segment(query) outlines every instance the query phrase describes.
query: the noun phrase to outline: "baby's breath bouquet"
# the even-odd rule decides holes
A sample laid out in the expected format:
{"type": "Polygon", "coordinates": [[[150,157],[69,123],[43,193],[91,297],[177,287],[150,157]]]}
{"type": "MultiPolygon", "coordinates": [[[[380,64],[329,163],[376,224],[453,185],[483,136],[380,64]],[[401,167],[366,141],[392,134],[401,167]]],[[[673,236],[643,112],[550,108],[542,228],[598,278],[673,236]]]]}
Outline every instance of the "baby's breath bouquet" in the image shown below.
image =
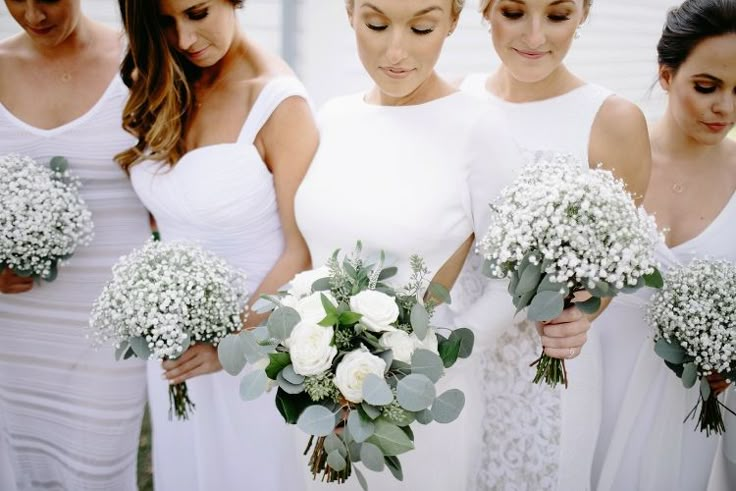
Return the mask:
{"type": "Polygon", "coordinates": [[[362,487],[368,489],[365,478],[357,467],[358,462],[374,472],[387,469],[399,480],[404,479],[398,456],[414,448],[411,423],[448,423],[456,419],[464,405],[464,393],[452,388],[437,396],[435,384],[457,360],[470,355],[474,341],[472,330],[456,329],[445,339],[429,325],[436,300],[450,301],[446,289],[426,282],[428,271],[420,257],[411,258],[412,274],[408,285],[399,290],[384,282],[398,271],[395,267],[383,268],[383,258],[373,265],[360,258],[360,246],[352,255],[340,260],[337,251],[326,266],[296,275],[287,291],[260,300],[266,311],[273,310],[265,326],[223,339],[218,349],[222,365],[229,373],[238,374],[247,362],[259,368],[245,375],[241,384],[241,396],[245,401],[261,396],[268,386],[277,385],[276,406],[287,423],[295,424],[310,436],[306,452],[312,449],[309,465],[314,478],[321,474],[324,481],[342,483],[354,472],[362,487]],[[428,287],[430,300],[423,301],[428,287]]]}
{"type": "MultiPolygon", "coordinates": [[[[518,311],[528,307],[527,318],[534,321],[549,321],[560,315],[564,308],[572,304],[574,293],[585,290],[591,294],[590,300],[575,303],[584,313],[595,313],[601,306],[601,297],[611,297],[620,292],[628,293],[644,286],[660,287],[662,279],[654,264],[654,248],[660,237],[653,218],[635,204],[624,183],[609,171],[601,169],[590,169],[566,155],[557,155],[525,167],[516,181],[505,189],[491,207],[491,225],[478,246],[485,259],[484,272],[491,277],[510,278],[508,290],[518,311]]],[[[542,354],[536,362],[537,370],[534,382],[544,381],[553,386],[559,383],[568,384],[564,361],[542,354]]]]}
{"type": "Polygon", "coordinates": [[[723,433],[725,429],[720,407],[726,408],[711,389],[707,376],[718,374],[730,382],[736,380],[736,264],[723,260],[711,260],[697,259],[687,265],[671,269],[665,277],[664,287],[652,297],[646,315],[646,320],[655,331],[655,351],[682,381],[685,388],[692,388],[699,379],[700,398],[688,418],[700,407],[698,421],[701,429],[709,436],[711,432],[723,433]]]}
{"type": "MultiPolygon", "coordinates": [[[[93,341],[98,345],[111,342],[117,347],[116,355],[117,359],[135,356],[144,359],[170,360],[178,358],[193,343],[208,343],[216,346],[226,335],[240,330],[247,302],[245,275],[234,269],[220,258],[192,243],[150,241],[142,247],[121,258],[113,268],[113,276],[94,304],[90,319],[93,341]]],[[[186,382],[169,386],[170,408],[179,419],[186,419],[194,406],[188,395],[186,382]]]]}
{"type": "Polygon", "coordinates": [[[62,157],[53,157],[48,165],[43,165],[28,157],[15,154],[0,156],[0,246],[0,272],[6,268],[11,268],[16,275],[52,281],[56,278],[59,264],[70,257],[79,246],[88,245],[93,237],[92,215],[79,193],[80,181],[69,174],[67,161],[62,157]]]}

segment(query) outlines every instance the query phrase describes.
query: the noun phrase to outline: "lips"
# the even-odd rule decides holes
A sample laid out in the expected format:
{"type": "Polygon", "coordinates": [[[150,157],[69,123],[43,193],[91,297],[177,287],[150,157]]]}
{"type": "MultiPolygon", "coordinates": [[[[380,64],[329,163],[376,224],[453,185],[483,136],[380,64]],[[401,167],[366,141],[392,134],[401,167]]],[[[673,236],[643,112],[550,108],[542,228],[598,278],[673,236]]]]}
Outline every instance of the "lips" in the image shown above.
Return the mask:
{"type": "Polygon", "coordinates": [[[706,122],[702,122],[709,130],[716,133],[721,132],[730,127],[733,126],[733,123],[717,122],[710,123],[706,122]]]}
{"type": "Polygon", "coordinates": [[[410,75],[413,71],[413,69],[398,67],[380,67],[384,74],[391,78],[397,79],[401,79],[406,77],[410,75]]]}
{"type": "Polygon", "coordinates": [[[187,51],[186,54],[190,59],[196,59],[201,58],[204,54],[208,47],[205,47],[201,49],[196,51],[187,51]]]}
{"type": "Polygon", "coordinates": [[[41,36],[49,33],[53,28],[53,26],[45,27],[36,27],[26,26],[28,30],[32,32],[33,34],[41,36]]]}
{"type": "Polygon", "coordinates": [[[529,59],[538,59],[543,57],[549,53],[545,51],[525,50],[521,49],[513,48],[515,52],[516,52],[523,57],[529,59]]]}

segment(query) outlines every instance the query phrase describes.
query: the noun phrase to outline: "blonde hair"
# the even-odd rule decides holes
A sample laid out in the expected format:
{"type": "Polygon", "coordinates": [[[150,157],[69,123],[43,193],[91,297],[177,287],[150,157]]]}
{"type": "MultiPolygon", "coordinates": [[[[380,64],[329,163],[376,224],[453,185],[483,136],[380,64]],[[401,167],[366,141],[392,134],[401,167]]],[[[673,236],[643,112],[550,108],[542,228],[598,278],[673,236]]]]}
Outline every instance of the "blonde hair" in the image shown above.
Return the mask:
{"type": "MultiPolygon", "coordinates": [[[[488,12],[494,1],[495,0],[480,0],[479,11],[483,17],[488,18],[488,12]]],[[[583,2],[586,12],[590,7],[593,0],[584,0],[583,2]]]]}
{"type": "MultiPolygon", "coordinates": [[[[453,19],[457,19],[461,13],[464,6],[465,0],[452,0],[452,9],[451,14],[453,19]]],[[[345,0],[346,9],[351,13],[352,13],[354,6],[356,0],[345,0]]]]}

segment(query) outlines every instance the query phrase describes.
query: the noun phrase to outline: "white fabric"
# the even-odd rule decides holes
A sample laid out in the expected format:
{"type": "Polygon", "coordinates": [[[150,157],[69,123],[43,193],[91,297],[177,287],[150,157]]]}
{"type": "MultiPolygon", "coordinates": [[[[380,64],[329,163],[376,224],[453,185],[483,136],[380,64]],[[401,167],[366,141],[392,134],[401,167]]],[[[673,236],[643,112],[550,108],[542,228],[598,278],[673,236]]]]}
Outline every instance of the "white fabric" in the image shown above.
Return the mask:
{"type": "MultiPolygon", "coordinates": [[[[452,293],[461,302],[453,302],[453,309],[459,313],[458,323],[475,325],[490,342],[479,347],[477,355],[481,360],[485,399],[485,414],[483,420],[483,443],[477,475],[473,488],[481,490],[548,490],[575,491],[589,489],[591,464],[600,418],[600,348],[594,329],[589,334],[588,340],[579,356],[566,362],[570,388],[532,384],[535,368],[528,365],[542,353],[539,338],[534,325],[526,320],[522,312],[515,317],[510,296],[506,290],[507,282],[493,281],[486,286],[478,277],[478,258],[473,258],[467,265],[452,293]]],[[[595,117],[610,91],[594,85],[584,85],[558,97],[527,103],[509,103],[490,94],[485,87],[487,75],[475,74],[464,79],[461,89],[489,101],[502,115],[528,163],[553,153],[573,154],[583,164],[588,163],[588,142],[595,117]]]]}
{"type": "MultiPolygon", "coordinates": [[[[512,178],[513,171],[518,167],[518,153],[497,116],[474,98],[464,93],[456,93],[424,104],[397,107],[372,105],[365,102],[362,95],[342,97],[329,101],[320,114],[321,144],[313,163],[297,194],[296,215],[316,266],[324,263],[336,248],[351,252],[358,239],[362,240],[366,256],[376,255],[382,249],[401,270],[396,285],[404,284],[409,274],[408,261],[411,254],[421,254],[431,272],[436,272],[480,224],[487,213],[487,204],[512,178]]],[[[474,458],[479,450],[480,411],[482,407],[478,360],[472,357],[458,362],[439,383],[438,392],[454,386],[464,391],[467,405],[459,419],[450,424],[414,425],[416,449],[400,456],[404,473],[404,482],[396,481],[389,472],[366,475],[370,488],[383,491],[398,489],[424,491],[462,489],[474,470],[474,458]]],[[[360,489],[354,477],[342,490],[360,489]]],[[[300,451],[307,437],[300,434],[297,438],[300,451]]],[[[307,476],[306,458],[302,458],[302,465],[307,476]]],[[[315,488],[327,486],[310,480],[315,488]]]]}
{"type": "MultiPolygon", "coordinates": [[[[698,399],[698,389],[685,390],[676,376],[653,351],[653,334],[642,316],[652,291],[642,290],[636,294],[617,297],[596,322],[603,346],[603,414],[600,437],[596,452],[593,478],[598,490],[684,491],[695,490],[723,491],[736,488],[734,477],[736,465],[736,434],[732,431],[722,438],[715,436],[708,437],[695,428],[697,420],[683,421],[698,399]]],[[[656,256],[665,271],[674,266],[688,263],[695,258],[721,258],[736,262],[735,234],[736,226],[736,193],[718,216],[700,235],[670,250],[661,242],[656,256]]],[[[724,411],[724,419],[731,429],[736,428],[733,416],[724,411]]],[[[728,407],[735,408],[736,399],[730,389],[728,407]]]]}
{"type": "MultiPolygon", "coordinates": [[[[254,145],[254,139],[271,114],[285,99],[296,96],[307,99],[302,84],[292,77],[280,77],[272,80],[263,88],[248,116],[237,142],[206,146],[189,151],[170,169],[157,162],[145,162],[131,168],[131,177],[135,190],[156,219],[163,241],[184,240],[194,241],[246,272],[249,291],[253,293],[283,252],[284,240],[278,213],[273,178],[254,145]]],[[[168,420],[168,386],[160,377],[162,371],[158,362],[148,363],[149,398],[153,428],[154,483],[157,491],[218,491],[252,489],[275,490],[297,490],[301,488],[296,477],[282,470],[297,466],[285,423],[277,411],[271,395],[245,404],[239,397],[240,377],[232,377],[223,371],[187,380],[190,397],[196,405],[195,413],[186,421],[168,420]]]]}
{"type": "Polygon", "coordinates": [[[85,115],[57,128],[44,130],[25,124],[0,104],[0,154],[18,152],[46,162],[55,155],[67,157],[72,172],[80,177],[83,185],[81,192],[93,215],[95,237],[91,245],[78,250],[54,282],[37,284],[27,293],[0,296],[0,486],[3,491],[38,489],[59,490],[136,490],[136,464],[139,429],[145,401],[145,364],[141,360],[115,361],[112,347],[95,350],[87,339],[89,315],[93,302],[111,276],[111,268],[120,256],[143,243],[150,234],[147,213],[136,197],[125,174],[113,160],[114,155],[133,145],[135,140],[121,129],[121,114],[128,90],[117,76],[100,99],[85,115]],[[11,463],[15,474],[15,486],[7,485],[2,460],[11,463]]]}

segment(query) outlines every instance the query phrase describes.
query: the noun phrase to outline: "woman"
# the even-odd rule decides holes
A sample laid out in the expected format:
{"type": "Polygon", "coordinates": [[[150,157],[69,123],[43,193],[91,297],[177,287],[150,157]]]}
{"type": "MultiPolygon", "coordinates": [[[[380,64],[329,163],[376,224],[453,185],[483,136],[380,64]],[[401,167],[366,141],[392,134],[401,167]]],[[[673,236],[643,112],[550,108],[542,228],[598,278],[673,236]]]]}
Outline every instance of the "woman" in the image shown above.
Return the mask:
{"type": "Polygon", "coordinates": [[[0,462],[0,488],[5,489],[135,490],[138,437],[145,401],[145,366],[141,360],[115,361],[113,349],[94,350],[87,339],[89,314],[94,300],[111,276],[111,267],[119,257],[145,242],[149,234],[147,214],[132,190],[127,177],[114,162],[112,157],[135,141],[120,128],[120,115],[128,92],[117,73],[124,48],[119,33],[84,16],[79,0],[49,2],[8,0],[5,5],[23,32],[0,42],[0,155],[16,151],[44,163],[57,154],[68,158],[71,171],[82,179],[81,193],[93,215],[96,236],[90,246],[79,249],[53,283],[35,283],[6,269],[0,276],[0,336],[0,462]]]}
{"type": "MultiPolygon", "coordinates": [[[[658,259],[664,269],[706,257],[736,261],[735,235],[736,223],[736,143],[726,138],[736,119],[736,0],[687,0],[669,12],[658,45],[659,83],[668,94],[667,110],[651,131],[653,172],[644,204],[648,211],[655,214],[660,228],[666,230],[665,241],[658,250],[658,259]]],[[[720,466],[722,457],[717,451],[720,438],[696,430],[694,421],[682,422],[696,402],[698,391],[684,389],[680,381],[654,352],[650,330],[643,318],[644,306],[649,298],[649,291],[634,296],[617,298],[596,323],[605,349],[603,356],[603,415],[600,438],[596,450],[593,484],[600,490],[632,489],[645,490],[717,490],[734,489],[736,481],[726,482],[720,466]]],[[[731,426],[724,439],[724,448],[732,453],[734,443],[731,426]]],[[[735,409],[733,399],[727,405],[735,409]]],[[[730,472],[734,470],[733,457],[730,472]]]]}
{"type": "MultiPolygon", "coordinates": [[[[350,251],[359,238],[368,254],[382,250],[399,265],[398,285],[408,280],[410,254],[421,254],[437,282],[451,288],[473,240],[474,231],[483,231],[489,220],[488,203],[511,179],[518,164],[517,152],[497,115],[468,95],[458,91],[437,75],[434,68],[444,42],[456,26],[463,2],[458,0],[346,0],[347,14],[355,33],[360,60],[375,84],[365,93],[333,99],[320,112],[321,145],[297,196],[297,220],[308,244],[315,265],[323,264],[336,248],[350,251]]],[[[480,440],[478,433],[481,403],[476,361],[472,357],[452,368],[440,384],[464,390],[467,404],[459,420],[451,424],[415,428],[416,449],[401,456],[404,479],[401,483],[387,473],[367,476],[372,489],[420,489],[433,490],[464,489],[472,476],[474,460],[480,440]]],[[[553,323],[575,335],[586,332],[590,324],[571,309],[553,323]]],[[[578,336],[560,340],[561,354],[580,347],[578,336]]],[[[307,442],[303,434],[299,444],[307,442]]]]}
{"type": "MultiPolygon", "coordinates": [[[[479,7],[488,24],[494,48],[502,63],[494,73],[470,75],[461,82],[461,89],[489,100],[496,109],[503,113],[514,138],[529,162],[554,153],[572,154],[582,165],[612,169],[625,183],[639,202],[644,193],[649,175],[650,159],[646,125],[643,115],[636,106],[601,87],[581,80],[565,67],[564,60],[591,7],[590,0],[484,0],[479,7]]],[[[497,327],[497,343],[483,355],[487,398],[480,467],[475,485],[481,489],[583,490],[589,488],[591,466],[600,416],[599,347],[593,330],[591,339],[579,357],[567,364],[570,386],[565,390],[530,383],[534,370],[528,363],[535,358],[538,347],[535,330],[523,320],[497,327]],[[497,414],[514,414],[514,421],[521,421],[521,425],[511,425],[497,414]]],[[[475,304],[489,309],[508,299],[504,286],[494,283],[475,304]]],[[[465,297],[476,297],[471,275],[463,275],[465,297]]]]}
{"type": "MultiPolygon", "coordinates": [[[[283,61],[260,47],[239,30],[236,9],[243,1],[232,0],[120,0],[123,22],[129,37],[129,50],[121,73],[132,89],[123,117],[125,127],[138,138],[137,144],[116,158],[130,174],[136,192],[155,218],[163,241],[182,239],[196,241],[247,273],[251,299],[273,292],[309,264],[309,252],[294,222],[293,197],[319,142],[303,87],[283,61]]],[[[289,465],[286,427],[267,399],[244,406],[239,399],[239,380],[222,372],[215,348],[201,343],[189,348],[179,359],[162,363],[148,363],[149,396],[153,430],[154,482],[157,490],[182,490],[301,489],[295,477],[281,470],[289,465]],[[169,421],[166,383],[174,384],[186,381],[196,409],[188,421],[169,421]]],[[[257,325],[257,315],[251,315],[245,326],[257,325]]]]}

